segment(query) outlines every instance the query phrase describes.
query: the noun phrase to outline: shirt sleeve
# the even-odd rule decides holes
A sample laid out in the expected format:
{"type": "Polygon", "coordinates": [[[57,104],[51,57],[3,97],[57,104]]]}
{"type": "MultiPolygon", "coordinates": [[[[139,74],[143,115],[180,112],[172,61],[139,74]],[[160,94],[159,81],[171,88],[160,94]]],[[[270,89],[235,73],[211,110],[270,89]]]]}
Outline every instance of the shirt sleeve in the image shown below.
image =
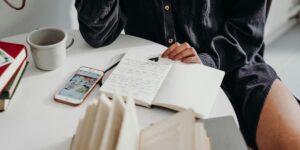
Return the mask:
{"type": "Polygon", "coordinates": [[[79,29],[83,37],[87,43],[94,47],[98,47],[107,45],[113,42],[119,35],[123,29],[125,25],[127,18],[122,12],[119,5],[119,0],[75,0],[75,6],[78,13],[79,29]]]}
{"type": "Polygon", "coordinates": [[[264,34],[264,28],[269,8],[269,1],[265,0],[229,0],[225,7],[225,18],[224,23],[222,27],[217,33],[210,41],[207,47],[204,47],[209,50],[205,53],[199,54],[200,58],[204,64],[213,67],[226,71],[232,70],[243,66],[250,63],[260,62],[263,61],[262,58],[264,46],[263,38],[264,34]]]}

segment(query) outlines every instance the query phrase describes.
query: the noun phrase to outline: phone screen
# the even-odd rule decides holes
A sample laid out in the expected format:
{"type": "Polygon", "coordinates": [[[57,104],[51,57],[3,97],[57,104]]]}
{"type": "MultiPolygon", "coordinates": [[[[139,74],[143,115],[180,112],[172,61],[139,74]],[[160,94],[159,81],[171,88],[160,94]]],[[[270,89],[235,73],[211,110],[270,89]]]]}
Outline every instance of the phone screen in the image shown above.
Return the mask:
{"type": "Polygon", "coordinates": [[[95,83],[100,76],[101,74],[96,73],[83,70],[79,70],[79,71],[75,73],[75,74],[58,94],[62,96],[69,97],[73,99],[75,99],[79,101],[82,100],[85,95],[89,90],[95,83]]]}

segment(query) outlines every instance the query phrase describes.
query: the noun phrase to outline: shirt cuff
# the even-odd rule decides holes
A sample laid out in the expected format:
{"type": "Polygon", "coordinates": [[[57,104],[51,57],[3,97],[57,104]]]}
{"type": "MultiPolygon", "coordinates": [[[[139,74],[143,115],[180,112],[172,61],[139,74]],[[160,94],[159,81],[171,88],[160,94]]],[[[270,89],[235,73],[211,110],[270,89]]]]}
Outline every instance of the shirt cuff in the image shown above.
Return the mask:
{"type": "Polygon", "coordinates": [[[202,63],[203,64],[210,67],[217,68],[217,66],[214,61],[212,57],[209,55],[205,53],[202,53],[198,54],[198,55],[202,63]]]}

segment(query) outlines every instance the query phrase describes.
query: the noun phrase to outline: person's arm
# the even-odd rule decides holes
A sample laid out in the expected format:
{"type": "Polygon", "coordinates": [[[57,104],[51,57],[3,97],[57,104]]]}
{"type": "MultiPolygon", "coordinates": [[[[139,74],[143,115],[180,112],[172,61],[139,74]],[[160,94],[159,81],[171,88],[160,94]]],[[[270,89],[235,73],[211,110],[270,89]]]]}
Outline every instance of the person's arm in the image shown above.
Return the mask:
{"type": "Polygon", "coordinates": [[[231,69],[238,68],[244,65],[254,61],[262,61],[261,58],[262,54],[259,54],[264,45],[263,44],[264,26],[266,21],[268,9],[269,4],[267,0],[254,0],[256,1],[246,0],[243,1],[239,0],[231,0],[227,3],[226,10],[226,19],[223,26],[220,30],[203,48],[203,52],[198,54],[187,43],[181,44],[172,44],[178,46],[172,46],[167,49],[162,55],[171,59],[178,60],[188,63],[198,63],[200,62],[208,66],[221,69],[226,71],[231,69]]]}
{"type": "Polygon", "coordinates": [[[264,46],[264,42],[263,38],[265,25],[270,5],[268,0],[231,0],[227,3],[226,10],[226,17],[224,25],[217,35],[212,38],[211,42],[206,48],[209,50],[207,54],[211,57],[217,68],[227,71],[236,69],[246,64],[252,63],[257,61],[262,62],[262,54],[264,46]]]}
{"type": "Polygon", "coordinates": [[[75,5],[78,13],[79,29],[83,37],[87,43],[94,47],[98,47],[110,44],[117,38],[123,29],[125,25],[126,21],[126,17],[122,12],[119,5],[119,0],[76,0],[75,5]]]}

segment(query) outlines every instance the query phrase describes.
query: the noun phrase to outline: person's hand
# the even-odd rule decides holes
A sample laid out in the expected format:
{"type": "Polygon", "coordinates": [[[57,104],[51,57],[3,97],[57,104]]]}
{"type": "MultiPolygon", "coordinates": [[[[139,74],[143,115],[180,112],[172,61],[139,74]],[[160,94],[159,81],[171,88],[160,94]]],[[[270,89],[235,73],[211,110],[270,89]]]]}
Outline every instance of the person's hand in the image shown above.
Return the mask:
{"type": "Polygon", "coordinates": [[[174,60],[179,60],[184,63],[197,63],[201,64],[202,63],[195,49],[192,47],[187,43],[180,44],[177,42],[173,44],[162,54],[162,57],[167,58],[174,60]]]}

